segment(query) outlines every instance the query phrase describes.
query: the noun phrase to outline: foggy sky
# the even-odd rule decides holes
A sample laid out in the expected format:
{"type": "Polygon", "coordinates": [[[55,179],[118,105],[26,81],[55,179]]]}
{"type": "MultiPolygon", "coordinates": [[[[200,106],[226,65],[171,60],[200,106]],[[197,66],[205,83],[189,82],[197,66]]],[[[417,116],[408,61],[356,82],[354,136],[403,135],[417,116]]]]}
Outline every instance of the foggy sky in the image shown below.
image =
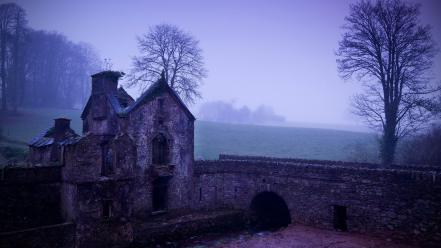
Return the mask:
{"type": "MultiPolygon", "coordinates": [[[[198,39],[203,50],[208,74],[201,89],[203,97],[196,105],[189,107],[196,113],[202,102],[219,101],[233,102],[241,106],[246,105],[253,109],[262,104],[272,106],[276,113],[285,116],[288,121],[311,123],[347,124],[352,125],[358,122],[349,110],[350,97],[360,88],[356,82],[345,82],[338,76],[335,55],[342,32],[341,27],[349,10],[350,0],[326,1],[258,1],[254,0],[244,1],[124,1],[108,0],[98,1],[76,0],[16,0],[27,12],[31,28],[57,31],[64,34],[74,41],[82,41],[92,44],[98,51],[102,58],[111,58],[113,65],[112,69],[128,72],[131,65],[131,58],[137,54],[136,36],[145,33],[151,25],[166,23],[174,24],[191,33],[198,39]]],[[[422,23],[432,25],[434,39],[441,46],[441,0],[422,0],[422,23]]],[[[437,81],[441,80],[441,57],[439,53],[433,68],[434,77],[437,81]]],[[[136,88],[128,91],[136,98],[140,93],[136,88]]]]}

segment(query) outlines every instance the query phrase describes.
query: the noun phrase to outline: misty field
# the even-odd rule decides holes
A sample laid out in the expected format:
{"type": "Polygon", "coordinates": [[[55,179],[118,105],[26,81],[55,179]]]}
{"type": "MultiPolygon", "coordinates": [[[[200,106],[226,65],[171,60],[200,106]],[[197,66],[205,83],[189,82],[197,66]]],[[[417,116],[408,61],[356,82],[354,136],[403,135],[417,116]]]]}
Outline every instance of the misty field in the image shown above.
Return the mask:
{"type": "MultiPolygon", "coordinates": [[[[376,157],[376,137],[372,134],[367,133],[313,128],[281,127],[245,125],[196,121],[195,130],[195,159],[216,159],[220,153],[244,155],[253,155],[298,158],[355,161],[370,161],[376,157]]],[[[8,140],[2,141],[3,145],[22,147],[33,137],[51,126],[55,117],[66,117],[72,119],[71,127],[81,134],[81,127],[80,110],[50,109],[22,109],[19,116],[1,118],[0,126],[3,136],[8,140]]]]}

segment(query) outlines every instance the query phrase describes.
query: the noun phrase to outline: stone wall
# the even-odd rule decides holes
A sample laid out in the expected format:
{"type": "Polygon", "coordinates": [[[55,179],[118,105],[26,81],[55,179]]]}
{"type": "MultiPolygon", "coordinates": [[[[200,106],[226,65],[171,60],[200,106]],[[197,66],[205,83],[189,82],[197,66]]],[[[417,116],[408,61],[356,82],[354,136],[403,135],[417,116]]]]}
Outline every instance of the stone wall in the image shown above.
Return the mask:
{"type": "Polygon", "coordinates": [[[75,240],[75,228],[74,224],[70,223],[64,223],[60,224],[52,225],[48,226],[44,226],[17,231],[10,232],[0,233],[0,248],[18,247],[35,248],[51,248],[55,247],[60,248],[71,248],[76,247],[74,242],[75,240]]]}
{"type": "Polygon", "coordinates": [[[167,208],[171,210],[175,209],[186,208],[190,207],[190,187],[193,171],[193,162],[194,124],[192,119],[183,111],[181,106],[176,101],[168,92],[164,91],[152,100],[141,105],[130,113],[128,128],[128,132],[135,142],[138,155],[136,165],[143,169],[141,175],[147,175],[140,181],[140,185],[135,189],[138,191],[137,195],[149,197],[142,199],[135,199],[134,208],[136,213],[144,213],[152,211],[151,194],[152,186],[151,182],[158,176],[171,176],[169,182],[167,202],[167,208]],[[165,135],[169,149],[168,164],[161,167],[155,167],[152,163],[152,141],[158,134],[165,135]]]}
{"type": "Polygon", "coordinates": [[[61,175],[61,167],[36,167],[34,168],[18,168],[2,170],[2,180],[0,180],[0,232],[9,231],[33,227],[41,225],[48,225],[62,222],[60,199],[61,175]]]}
{"type": "Polygon", "coordinates": [[[290,211],[292,222],[326,228],[333,228],[334,206],[343,206],[347,208],[347,222],[348,230],[363,233],[371,233],[393,238],[410,240],[422,243],[441,242],[441,183],[441,169],[425,170],[372,168],[358,164],[341,166],[337,164],[331,166],[324,163],[293,161],[283,162],[275,160],[251,159],[236,157],[224,158],[224,160],[210,161],[197,161],[195,165],[194,206],[201,209],[210,209],[224,207],[249,210],[252,199],[259,193],[268,191],[276,193],[284,199],[290,211]]]}
{"type": "MultiPolygon", "coordinates": [[[[219,160],[235,160],[258,161],[285,162],[289,163],[308,164],[318,165],[335,166],[346,167],[359,168],[363,168],[380,169],[385,168],[382,164],[368,163],[363,163],[342,161],[328,160],[318,160],[308,159],[288,158],[269,157],[261,156],[245,156],[241,155],[219,154],[219,160]]],[[[398,170],[396,169],[408,169],[418,171],[441,171],[441,165],[437,166],[429,165],[412,165],[396,164],[391,165],[387,168],[398,170]]]]}

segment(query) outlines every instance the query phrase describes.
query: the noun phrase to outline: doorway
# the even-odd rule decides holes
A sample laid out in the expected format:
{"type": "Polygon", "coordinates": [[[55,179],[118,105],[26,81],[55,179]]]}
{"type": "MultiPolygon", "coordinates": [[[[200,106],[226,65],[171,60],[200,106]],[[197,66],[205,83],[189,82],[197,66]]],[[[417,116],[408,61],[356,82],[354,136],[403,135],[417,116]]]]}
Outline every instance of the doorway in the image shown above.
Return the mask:
{"type": "Polygon", "coordinates": [[[153,211],[162,211],[166,209],[167,207],[167,203],[168,185],[169,177],[159,177],[153,181],[152,198],[152,203],[153,211]]]}
{"type": "Polygon", "coordinates": [[[334,228],[337,230],[343,231],[347,231],[347,210],[346,206],[335,205],[333,206],[334,214],[334,228]]]}

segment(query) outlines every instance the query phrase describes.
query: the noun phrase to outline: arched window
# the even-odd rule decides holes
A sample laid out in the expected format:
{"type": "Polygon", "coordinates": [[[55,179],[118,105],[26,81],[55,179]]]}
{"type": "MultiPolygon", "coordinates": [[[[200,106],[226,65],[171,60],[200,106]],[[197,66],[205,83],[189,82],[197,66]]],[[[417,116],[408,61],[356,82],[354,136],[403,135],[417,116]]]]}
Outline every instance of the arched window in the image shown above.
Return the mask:
{"type": "Polygon", "coordinates": [[[111,148],[110,148],[108,143],[105,143],[101,145],[101,164],[102,162],[101,169],[101,175],[105,176],[109,175],[113,173],[113,153],[111,148]]]}
{"type": "Polygon", "coordinates": [[[162,134],[159,134],[153,139],[152,144],[152,163],[155,164],[159,165],[168,163],[168,146],[166,137],[162,134]]]}

